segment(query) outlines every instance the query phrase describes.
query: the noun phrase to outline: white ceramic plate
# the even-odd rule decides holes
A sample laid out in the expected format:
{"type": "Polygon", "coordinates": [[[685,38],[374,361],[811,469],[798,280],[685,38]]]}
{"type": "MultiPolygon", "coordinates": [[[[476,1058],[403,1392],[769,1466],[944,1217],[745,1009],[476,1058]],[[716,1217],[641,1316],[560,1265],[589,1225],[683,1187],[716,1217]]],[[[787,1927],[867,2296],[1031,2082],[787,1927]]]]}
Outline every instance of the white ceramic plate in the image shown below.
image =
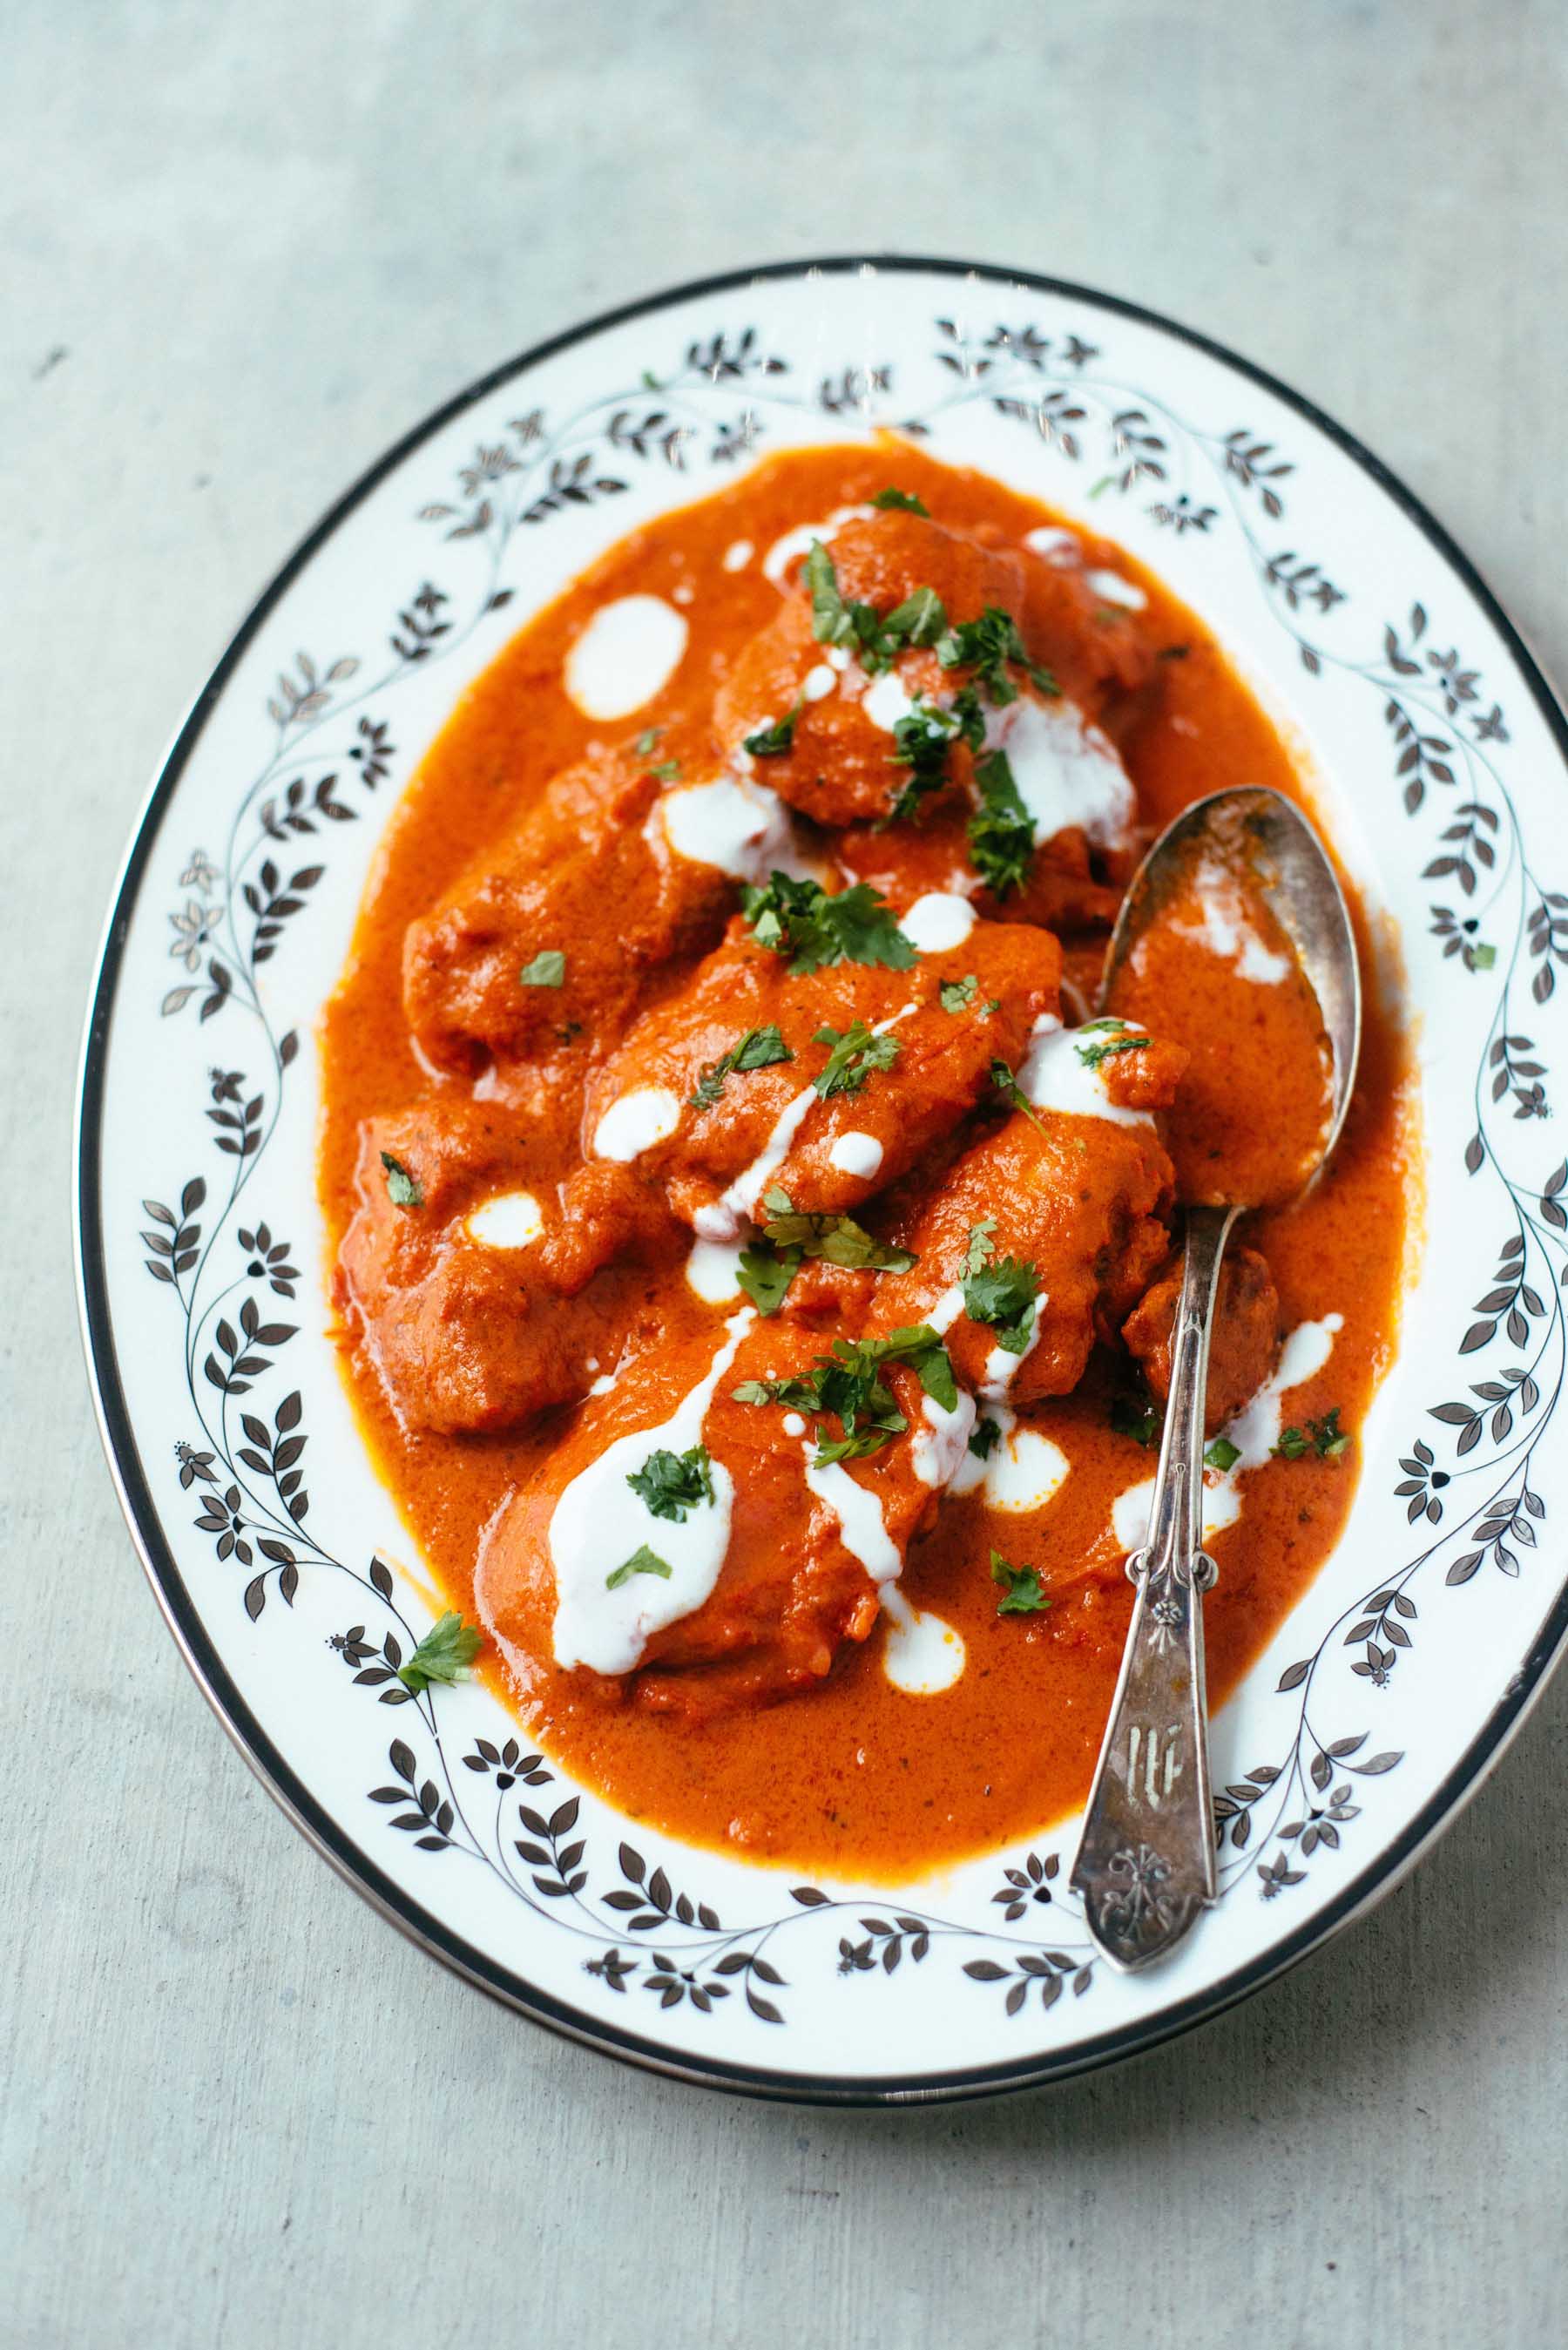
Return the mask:
{"type": "Polygon", "coordinates": [[[197,701],[138,821],[109,927],[85,1046],[78,1151],[83,1320],[104,1434],[131,1530],[171,1627],[210,1700],[277,1799],[351,1883],[437,1956],[542,2022],[680,2077],[767,2095],[842,2101],[930,2099],[1039,2082],[1142,2048],[1263,1982],[1385,1891],[1472,1791],[1544,1679],[1568,1624],[1563,1572],[1543,1538],[1568,1501],[1568,1464],[1552,1422],[1563,1389],[1568,1187],[1552,1108],[1568,987],[1563,717],[1506,617],[1438,526],[1350,436],[1248,364],[1168,322],[1080,287],[938,262],[838,260],[733,276],[644,301],[524,354],[424,421],[348,492],[269,586],[197,701]],[[429,1587],[377,1563],[410,1548],[358,1438],[323,1330],[324,1239],[314,1191],[314,1020],[341,965],[370,859],[399,791],[454,701],[522,620],[629,527],[729,478],[752,452],[857,435],[877,422],[919,431],[939,458],[977,464],[1119,539],[1196,608],[1308,749],[1337,847],[1397,939],[1417,1048],[1428,1164],[1424,1257],[1366,1438],[1359,1496],[1338,1551],[1214,1725],[1223,1898],[1171,1964],[1129,1981],[1096,1963],[1066,1881],[1077,1823],[891,1894],[753,1866],[637,1830],[536,1753],[479,1685],[410,1700],[388,1669],[431,1624],[429,1587]]]}

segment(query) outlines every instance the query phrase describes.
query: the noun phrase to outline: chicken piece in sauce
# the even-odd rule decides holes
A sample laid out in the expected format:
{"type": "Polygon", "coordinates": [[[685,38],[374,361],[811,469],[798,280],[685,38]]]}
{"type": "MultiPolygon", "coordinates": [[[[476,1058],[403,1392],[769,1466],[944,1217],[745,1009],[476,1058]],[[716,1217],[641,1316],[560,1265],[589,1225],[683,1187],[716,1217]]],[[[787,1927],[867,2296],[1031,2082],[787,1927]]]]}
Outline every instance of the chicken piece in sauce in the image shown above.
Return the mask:
{"type": "Polygon", "coordinates": [[[925,1205],[897,1226],[897,1236],[919,1259],[913,1269],[878,1283],[872,1327],[929,1320],[942,1329],[959,1381],[981,1397],[1022,1407],[1075,1389],[1096,1340],[1114,1340],[1133,1304],[1168,1253],[1174,1173],[1152,1113],[1173,1099],[1186,1056],[1177,1048],[1151,1044],[1107,1058],[1092,1073],[1075,1059],[1081,1032],[1058,1030],[1039,1039],[1017,1074],[1023,1106],[994,1133],[971,1146],[947,1172],[925,1205]]]}
{"type": "Polygon", "coordinates": [[[659,1201],[647,1195],[599,1202],[602,1250],[586,1258],[577,1229],[562,1214],[556,1182],[540,1180],[513,1120],[500,1106],[442,1099],[363,1125],[357,1176],[358,1209],[346,1230],[333,1281],[337,1308],[358,1323],[389,1402],[405,1429],[484,1434],[518,1428],[539,1411],[585,1396],[601,1367],[614,1365],[683,1238],[659,1201]]]}
{"type": "MultiPolygon", "coordinates": [[[[1206,1403],[1206,1429],[1211,1435],[1237,1417],[1272,1371],[1278,1361],[1283,1336],[1279,1296],[1269,1266],[1261,1253],[1248,1247],[1232,1245],[1223,1261],[1212,1327],[1206,1403]]],[[[1151,1392],[1164,1404],[1169,1393],[1172,1334],[1183,1276],[1179,1257],[1165,1267],[1122,1327],[1123,1341],[1140,1366],[1151,1392]]]]}
{"type": "MultiPolygon", "coordinates": [[[[445,1071],[473,1076],[488,1065],[548,1064],[585,1031],[613,1039],[630,1016],[648,976],[673,959],[700,952],[716,939],[735,902],[736,882],[721,866],[674,852],[664,821],[663,787],[632,749],[587,760],[556,778],[537,807],[429,913],[409,925],[403,960],[404,1006],[414,1038],[429,1060],[445,1071]],[[521,976],[542,954],[566,957],[559,983],[529,983],[521,976]]],[[[768,794],[750,787],[761,814],[764,857],[768,794]]],[[[781,834],[775,853],[787,862],[781,834]]]]}
{"type": "Polygon", "coordinates": [[[992,1061],[1016,1057],[1039,1019],[1055,1014],[1061,952],[1050,933],[1030,927],[974,922],[964,901],[943,897],[909,910],[913,936],[959,936],[957,945],[915,952],[885,909],[872,910],[887,948],[907,969],[850,961],[796,973],[790,944],[773,951],[741,918],[684,989],[645,1014],[589,1083],[585,1126],[587,1149],[599,1159],[625,1162],[629,1183],[650,1178],[666,1190],[672,1210],[708,1239],[726,1239],[744,1231],[766,1189],[778,1187],[803,1211],[844,1213],[904,1174],[989,1091],[992,1061]]]}
{"type": "Polygon", "coordinates": [[[824,1679],[843,1645],[865,1640],[877,1618],[881,1582],[897,1575],[909,1544],[935,1514],[940,1485],[963,1451],[974,1409],[961,1394],[933,1429],[917,1371],[902,1361],[886,1365],[878,1409],[889,1399],[906,1425],[867,1457],[819,1464],[815,1430],[839,1440],[842,1421],[796,1411],[773,1393],[777,1383],[809,1380],[824,1357],[821,1336],[786,1323],[756,1324],[743,1312],[731,1322],[727,1346],[711,1332],[632,1360],[611,1392],[586,1405],[550,1459],[514,1496],[486,1535],[475,1581],[479,1611],[525,1689],[537,1659],[551,1658],[613,1698],[631,1693],[641,1706],[696,1720],[784,1697],[824,1679]]]}

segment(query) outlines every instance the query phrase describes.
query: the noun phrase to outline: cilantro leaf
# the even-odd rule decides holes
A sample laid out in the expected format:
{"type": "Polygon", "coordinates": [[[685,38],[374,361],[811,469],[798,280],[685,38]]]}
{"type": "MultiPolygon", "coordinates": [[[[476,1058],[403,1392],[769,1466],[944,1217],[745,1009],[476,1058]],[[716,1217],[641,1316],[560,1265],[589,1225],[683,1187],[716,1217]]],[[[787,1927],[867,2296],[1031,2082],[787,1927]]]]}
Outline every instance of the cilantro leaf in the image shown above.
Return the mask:
{"type": "Polygon", "coordinates": [[[1013,1071],[1005,1060],[999,1057],[991,1061],[989,1073],[992,1084],[1002,1094],[1012,1107],[1025,1116],[1044,1133],[1044,1128],[1034,1108],[1019,1085],[1013,1071]]]}
{"type": "Polygon", "coordinates": [[[933,705],[917,702],[909,713],[895,722],[893,762],[909,768],[909,778],[898,790],[886,816],[877,820],[880,827],[915,816],[926,798],[942,788],[949,779],[947,763],[949,749],[960,732],[947,712],[933,705]]]}
{"type": "Polygon", "coordinates": [[[1034,1326],[1036,1303],[1042,1288],[1035,1264],[1010,1257],[985,1262],[966,1274],[961,1284],[966,1310],[972,1320],[994,1328],[998,1345],[1003,1351],[1019,1357],[1024,1353],[1034,1326]]]}
{"type": "Polygon", "coordinates": [[[645,759],[650,756],[658,745],[662,731],[659,727],[650,726],[639,735],[634,745],[638,756],[645,759]]]}
{"type": "Polygon", "coordinates": [[[913,967],[917,951],[900,931],[886,900],[867,882],[832,895],[813,880],[797,880],[775,869],[765,886],[742,885],[742,911],[759,945],[790,957],[790,975],[803,975],[846,962],[902,971],[913,967]]]}
{"type": "Polygon", "coordinates": [[[796,1211],[788,1194],[776,1185],[766,1191],[762,1202],[765,1217],[763,1231],[766,1240],[777,1248],[846,1267],[900,1273],[909,1270],[919,1261],[911,1252],[879,1242],[847,1214],[796,1211]]]}
{"type": "Polygon", "coordinates": [[[665,783],[678,779],[682,772],[680,761],[677,758],[670,758],[649,767],[647,773],[656,780],[665,783]]]}
{"type": "Polygon", "coordinates": [[[742,1250],[736,1274],[741,1288],[765,1319],[779,1312],[805,1253],[798,1247],[777,1249],[764,1240],[742,1250]]]}
{"type": "Polygon", "coordinates": [[[955,1014],[972,1003],[978,992],[978,976],[971,972],[959,980],[941,983],[939,991],[940,1005],[945,1012],[955,1014]]]}
{"type": "Polygon", "coordinates": [[[519,974],[520,983],[524,986],[557,989],[564,983],[567,961],[564,952],[556,949],[541,951],[521,968],[519,974]]]}
{"type": "Polygon", "coordinates": [[[820,541],[813,541],[802,572],[812,600],[814,635],[820,643],[854,648],[867,671],[875,674],[889,668],[899,652],[914,645],[937,645],[948,625],[941,600],[930,588],[919,588],[884,618],[873,605],[858,600],[846,601],[839,591],[834,563],[820,541]]]}
{"type": "Polygon", "coordinates": [[[699,1444],[680,1456],[662,1448],[652,1452],[640,1469],[628,1475],[626,1481],[653,1515],[682,1523],[691,1510],[714,1502],[710,1456],[705,1446],[699,1444]]]}
{"type": "Polygon", "coordinates": [[[1002,1596],[996,1601],[997,1615],[1020,1615],[1042,1612],[1053,1605],[1043,1587],[1037,1569],[1031,1566],[1014,1567],[993,1548],[990,1554],[992,1581],[1002,1588],[1002,1596]]]}
{"type": "Polygon", "coordinates": [[[727,1076],[793,1060],[794,1055],[784,1041],[776,1023],[746,1031],[717,1061],[703,1065],[688,1104],[695,1109],[705,1110],[719,1102],[727,1076]]]}
{"type": "Polygon", "coordinates": [[[465,1624],[460,1615],[450,1610],[442,1614],[398,1671],[398,1679],[416,1696],[433,1684],[452,1685],[471,1679],[468,1669],[483,1645],[483,1635],[478,1627],[465,1624]]]}
{"type": "Polygon", "coordinates": [[[1229,1471],[1241,1457],[1240,1450],[1222,1436],[1217,1436],[1208,1446],[1203,1456],[1204,1465],[1223,1474],[1229,1471]]]}
{"type": "Polygon", "coordinates": [[[905,1431],[909,1425],[882,1374],[887,1364],[902,1362],[914,1371],[925,1391],[949,1411],[957,1408],[957,1388],[947,1351],[937,1333],[926,1324],[899,1328],[878,1339],[835,1339],[831,1354],[817,1358],[806,1375],[782,1381],[745,1381],[732,1392],[735,1400],[753,1405],[778,1405],[837,1419],[845,1433],[840,1440],[827,1440],[820,1424],[816,1430],[816,1465],[867,1456],[905,1431]]]}
{"type": "Polygon", "coordinates": [[[1001,1439],[1002,1433],[1000,1422],[988,1417],[981,1416],[976,1419],[968,1440],[968,1451],[981,1461],[988,1459],[1001,1439]]]}
{"type": "Polygon", "coordinates": [[[393,1204],[404,1208],[417,1208],[424,1204],[424,1191],[421,1182],[392,1154],[383,1149],[379,1155],[386,1176],[387,1189],[393,1204]]]}
{"type": "Polygon", "coordinates": [[[975,762],[974,779],[981,798],[967,827],[971,864],[987,885],[1002,899],[1027,879],[1033,861],[1035,837],[1033,821],[1020,793],[1004,750],[998,749],[975,762]]]}
{"type": "Polygon", "coordinates": [[[877,509],[907,511],[929,519],[929,510],[918,494],[889,486],[877,493],[869,502],[877,509]]]}
{"type": "Polygon", "coordinates": [[[1162,1425],[1162,1411],[1146,1390],[1118,1394],[1112,1401],[1108,1419],[1113,1431],[1130,1438],[1147,1449],[1158,1439],[1162,1425]]]}
{"type": "Polygon", "coordinates": [[[877,1035],[858,1018],[843,1033],[826,1024],[815,1033],[813,1042],[830,1046],[828,1060],[812,1081],[815,1091],[825,1100],[836,1095],[859,1093],[874,1072],[889,1070],[895,1064],[902,1049],[898,1039],[890,1035],[877,1035]]]}
{"type": "Polygon", "coordinates": [[[1340,1426],[1340,1407],[1334,1406],[1321,1419],[1308,1419],[1304,1430],[1295,1426],[1285,1428],[1273,1449],[1274,1457],[1295,1461],[1312,1451],[1319,1459],[1338,1461],[1348,1449],[1350,1436],[1340,1426]]]}
{"type": "Polygon", "coordinates": [[[1100,1040],[1090,1044],[1075,1042],[1075,1051],[1081,1063],[1091,1071],[1098,1069],[1106,1059],[1116,1054],[1147,1048],[1152,1041],[1147,1035],[1130,1032],[1122,1021],[1113,1018],[1102,1018],[1085,1024],[1078,1033],[1080,1036],[1096,1035],[1100,1040]]]}
{"type": "Polygon", "coordinates": [[[767,757],[787,754],[793,747],[794,727],[805,707],[805,697],[803,693],[784,716],[765,725],[743,739],[743,749],[755,756],[767,757]]]}
{"type": "Polygon", "coordinates": [[[951,627],[936,644],[937,658],[945,669],[971,668],[977,671],[979,686],[994,706],[1002,707],[1016,700],[1018,689],[1008,673],[1009,664],[1023,668],[1042,692],[1054,696],[1060,690],[1053,674],[1031,660],[1013,617],[1000,607],[987,607],[978,619],[951,627]]]}
{"type": "Polygon", "coordinates": [[[962,1272],[964,1277],[975,1275],[993,1253],[992,1239],[996,1220],[989,1217],[979,1220],[969,1231],[962,1272]]]}
{"type": "Polygon", "coordinates": [[[606,1575],[606,1589],[617,1589],[628,1583],[635,1575],[652,1575],[666,1579],[670,1579],[673,1568],[645,1544],[618,1567],[606,1575]]]}

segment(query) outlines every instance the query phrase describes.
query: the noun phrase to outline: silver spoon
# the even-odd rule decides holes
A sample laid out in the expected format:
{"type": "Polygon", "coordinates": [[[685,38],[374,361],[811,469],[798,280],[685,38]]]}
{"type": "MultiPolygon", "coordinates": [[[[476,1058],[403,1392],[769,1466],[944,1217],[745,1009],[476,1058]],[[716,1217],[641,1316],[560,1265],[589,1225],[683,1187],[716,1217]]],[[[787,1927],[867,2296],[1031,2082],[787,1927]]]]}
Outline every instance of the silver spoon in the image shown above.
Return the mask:
{"type": "MultiPolygon", "coordinates": [[[[1201,1600],[1218,1571],[1202,1548],[1202,1461],[1210,1326],[1223,1253],[1235,1219],[1253,1201],[1186,1207],[1184,1274],[1173,1333],[1170,1383],[1147,1544],[1126,1563],[1137,1596],[1071,1883],[1083,1898],[1088,1929],[1102,1952],[1120,1969],[1137,1970],[1167,1955],[1187,1936],[1200,1909],[1217,1899],[1217,1855],[1209,1769],[1201,1600]]],[[[1239,855],[1293,947],[1317,1000],[1332,1055],[1331,1108],[1319,1154],[1301,1182],[1303,1192],[1316,1178],[1339,1138],[1354,1082],[1360,1038],[1360,983],[1354,939],[1343,894],[1318,836],[1297,808],[1278,793],[1260,788],[1217,793],[1185,810],[1151,847],[1125,898],[1107,951],[1100,1003],[1112,998],[1116,974],[1147,929],[1161,919],[1173,881],[1208,843],[1233,866],[1239,855]]]]}

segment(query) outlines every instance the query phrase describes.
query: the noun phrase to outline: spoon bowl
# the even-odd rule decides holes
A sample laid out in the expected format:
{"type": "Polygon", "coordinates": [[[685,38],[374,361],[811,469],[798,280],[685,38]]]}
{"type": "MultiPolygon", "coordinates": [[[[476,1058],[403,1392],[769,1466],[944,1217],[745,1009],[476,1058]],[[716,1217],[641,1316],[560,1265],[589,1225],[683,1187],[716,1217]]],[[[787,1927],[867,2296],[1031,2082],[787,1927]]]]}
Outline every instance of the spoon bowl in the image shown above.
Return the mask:
{"type": "MultiPolygon", "coordinates": [[[[1169,1389],[1147,1543],[1126,1564],[1137,1596],[1071,1881],[1083,1898],[1088,1929],[1103,1953],[1121,1970],[1144,1968],[1173,1951],[1219,1891],[1209,1762],[1201,1602],[1218,1572],[1201,1544],[1206,1399],[1210,1333],[1225,1244],[1237,1216],[1261,1201],[1224,1194],[1186,1206],[1184,1274],[1172,1332],[1169,1389]]],[[[1360,1039],[1361,993],[1355,942],[1343,893],[1319,837],[1295,806],[1278,793],[1256,787],[1215,794],[1186,809],[1153,844],[1126,897],[1107,950],[1100,1009],[1110,1003],[1142,941],[1173,914],[1194,875],[1210,871],[1251,888],[1265,904],[1315,1001],[1329,1051],[1328,1106],[1314,1149],[1302,1159],[1293,1186],[1297,1196],[1315,1182],[1340,1136],[1354,1087],[1360,1039]]]]}

